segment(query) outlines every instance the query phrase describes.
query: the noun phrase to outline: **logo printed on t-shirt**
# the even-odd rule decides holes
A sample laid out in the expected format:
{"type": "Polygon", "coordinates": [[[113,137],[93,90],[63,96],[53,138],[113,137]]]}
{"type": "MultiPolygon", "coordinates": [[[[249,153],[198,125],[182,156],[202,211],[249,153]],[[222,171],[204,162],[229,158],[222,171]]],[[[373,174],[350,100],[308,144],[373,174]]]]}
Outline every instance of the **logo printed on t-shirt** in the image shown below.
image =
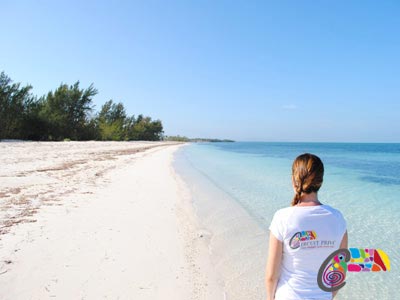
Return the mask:
{"type": "Polygon", "coordinates": [[[311,231],[301,231],[294,234],[290,240],[289,245],[292,249],[296,249],[300,247],[301,243],[301,242],[315,240],[317,239],[317,235],[315,231],[313,230],[309,230],[311,231]]]}
{"type": "Polygon", "coordinates": [[[290,240],[289,243],[290,248],[294,249],[303,248],[301,249],[310,248],[334,248],[335,246],[335,240],[321,240],[317,239],[317,233],[313,230],[309,230],[307,231],[300,231],[295,233],[290,240]]]}

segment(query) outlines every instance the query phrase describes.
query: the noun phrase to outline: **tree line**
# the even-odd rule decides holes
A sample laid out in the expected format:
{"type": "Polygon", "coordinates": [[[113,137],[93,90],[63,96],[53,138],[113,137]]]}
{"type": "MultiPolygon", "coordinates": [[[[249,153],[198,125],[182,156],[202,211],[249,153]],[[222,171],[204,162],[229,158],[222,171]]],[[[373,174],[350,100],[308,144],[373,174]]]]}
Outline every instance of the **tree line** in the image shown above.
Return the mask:
{"type": "Polygon", "coordinates": [[[85,89],[79,88],[79,81],[72,85],[62,84],[56,89],[43,96],[39,97],[32,94],[32,85],[23,86],[19,83],[15,83],[2,71],[0,77],[0,139],[17,139],[47,141],[76,140],[112,140],[116,141],[137,140],[149,140],[154,141],[163,139],[163,129],[162,122],[140,114],[136,117],[127,115],[125,108],[121,102],[117,103],[112,100],[107,101],[101,108],[99,112],[94,112],[93,97],[98,94],[98,90],[92,85],[85,89]]]}

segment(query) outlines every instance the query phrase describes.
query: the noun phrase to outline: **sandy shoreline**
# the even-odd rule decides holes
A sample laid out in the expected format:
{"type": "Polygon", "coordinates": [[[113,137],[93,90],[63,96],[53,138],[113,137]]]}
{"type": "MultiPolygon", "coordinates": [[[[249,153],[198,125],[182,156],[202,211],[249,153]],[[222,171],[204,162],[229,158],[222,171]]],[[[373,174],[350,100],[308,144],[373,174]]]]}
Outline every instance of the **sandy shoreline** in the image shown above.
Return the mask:
{"type": "Polygon", "coordinates": [[[0,174],[0,299],[224,299],[222,285],[209,258],[207,246],[199,229],[190,200],[190,192],[171,166],[174,153],[183,143],[129,142],[7,143],[1,142],[0,147],[0,160],[2,167],[0,174]]]}
{"type": "Polygon", "coordinates": [[[184,181],[190,192],[192,203],[198,224],[204,233],[213,266],[223,284],[226,300],[241,300],[245,299],[260,300],[265,300],[265,268],[268,249],[268,233],[266,229],[256,222],[256,218],[250,214],[240,202],[221,188],[211,179],[199,170],[191,161],[182,148],[176,154],[176,159],[174,165],[175,169],[184,181]]]}

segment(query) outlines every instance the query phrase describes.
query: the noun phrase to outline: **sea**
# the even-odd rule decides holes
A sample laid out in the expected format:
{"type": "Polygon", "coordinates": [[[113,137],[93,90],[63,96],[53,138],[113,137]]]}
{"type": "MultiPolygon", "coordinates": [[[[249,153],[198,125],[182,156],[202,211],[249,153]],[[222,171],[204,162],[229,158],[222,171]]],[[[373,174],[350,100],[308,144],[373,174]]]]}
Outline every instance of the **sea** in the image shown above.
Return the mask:
{"type": "Polygon", "coordinates": [[[224,282],[225,299],[265,299],[264,275],[268,249],[269,226],[275,211],[281,208],[289,206],[293,195],[291,179],[291,166],[294,159],[302,153],[313,153],[322,159],[325,169],[324,181],[318,195],[321,202],[339,209],[346,220],[349,239],[349,247],[356,248],[382,249],[388,256],[390,261],[390,270],[385,272],[347,272],[345,287],[340,289],[336,299],[370,299],[391,300],[400,299],[398,286],[400,279],[400,143],[311,143],[255,142],[204,142],[202,143],[190,143],[180,148],[174,155],[174,167],[191,191],[193,205],[203,230],[209,234],[208,247],[214,266],[224,282]]]}

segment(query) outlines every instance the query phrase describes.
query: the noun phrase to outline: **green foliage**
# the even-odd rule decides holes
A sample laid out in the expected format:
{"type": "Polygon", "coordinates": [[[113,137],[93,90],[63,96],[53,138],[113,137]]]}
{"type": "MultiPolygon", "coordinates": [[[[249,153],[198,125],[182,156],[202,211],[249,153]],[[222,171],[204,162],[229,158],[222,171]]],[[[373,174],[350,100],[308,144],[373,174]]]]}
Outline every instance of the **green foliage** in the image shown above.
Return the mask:
{"type": "Polygon", "coordinates": [[[163,127],[161,121],[159,120],[152,121],[150,117],[144,117],[140,114],[136,120],[134,116],[128,117],[122,103],[113,103],[113,100],[108,100],[102,107],[97,117],[100,130],[100,135],[102,140],[146,140],[155,141],[161,139],[163,132],[163,127]]]}
{"type": "Polygon", "coordinates": [[[69,86],[65,84],[61,84],[54,92],[49,92],[47,96],[43,101],[43,107],[39,115],[47,120],[48,136],[55,140],[62,140],[67,137],[76,140],[82,140],[85,128],[89,120],[89,113],[93,110],[92,103],[92,98],[97,94],[97,90],[91,85],[85,90],[79,88],[79,81],[73,85],[69,86]]]}
{"type": "Polygon", "coordinates": [[[125,109],[122,103],[113,103],[113,100],[108,100],[102,107],[100,112],[97,117],[99,125],[100,133],[100,140],[114,140],[116,141],[121,140],[125,140],[126,133],[125,130],[126,114],[125,109]]]}
{"type": "Polygon", "coordinates": [[[79,89],[79,81],[72,85],[61,84],[57,89],[38,99],[30,93],[32,86],[21,87],[20,83],[14,83],[3,71],[0,75],[0,139],[20,139],[65,141],[76,140],[113,140],[117,141],[126,140],[161,140],[163,136],[163,127],[160,120],[152,121],[150,117],[139,115],[137,119],[133,116],[127,116],[123,103],[115,103],[111,100],[107,101],[102,107],[99,113],[93,117],[93,110],[92,99],[99,92],[91,85],[86,89],[79,89]]]}
{"type": "Polygon", "coordinates": [[[21,87],[20,83],[12,83],[12,81],[3,71],[0,74],[0,139],[8,138],[15,139],[24,138],[22,130],[24,126],[25,120],[28,116],[27,115],[30,105],[32,105],[34,98],[30,92],[33,86],[28,85],[24,87],[21,87]]]}
{"type": "Polygon", "coordinates": [[[128,135],[130,140],[147,140],[154,141],[162,139],[163,131],[163,127],[161,121],[159,120],[152,121],[150,117],[143,117],[143,115],[139,115],[131,130],[128,135]]]}
{"type": "Polygon", "coordinates": [[[24,112],[24,121],[21,129],[23,133],[22,138],[32,140],[47,140],[47,135],[49,124],[46,116],[41,113],[43,109],[44,103],[44,99],[40,98],[39,100],[33,101],[27,106],[24,112]]]}

